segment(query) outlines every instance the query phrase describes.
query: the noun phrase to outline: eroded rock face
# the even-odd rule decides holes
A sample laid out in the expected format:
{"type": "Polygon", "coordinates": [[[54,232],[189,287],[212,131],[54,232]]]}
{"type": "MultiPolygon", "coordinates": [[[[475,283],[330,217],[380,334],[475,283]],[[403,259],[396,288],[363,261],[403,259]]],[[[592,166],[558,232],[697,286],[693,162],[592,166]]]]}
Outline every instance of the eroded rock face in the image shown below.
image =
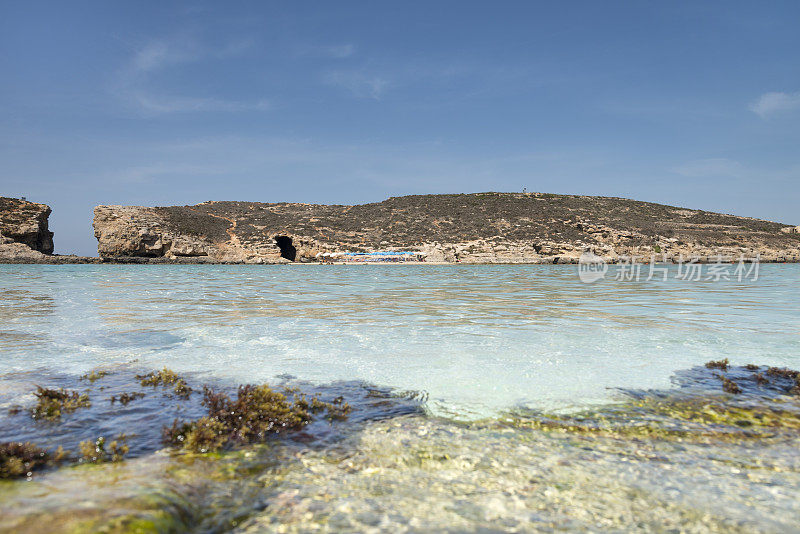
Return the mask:
{"type": "Polygon", "coordinates": [[[94,211],[93,225],[95,236],[98,240],[98,254],[104,258],[115,258],[132,257],[177,259],[190,258],[219,262],[243,263],[262,263],[280,260],[280,250],[275,242],[264,246],[252,242],[245,247],[234,232],[226,230],[234,226],[232,222],[210,215],[189,216],[182,224],[177,224],[164,212],[165,208],[154,208],[134,206],[97,206],[94,211]]]}
{"type": "MultiPolygon", "coordinates": [[[[53,233],[48,230],[48,218],[51,212],[51,208],[44,204],[40,204],[14,198],[0,197],[0,246],[8,245],[16,243],[24,245],[34,251],[44,254],[52,254],[54,248],[53,243],[53,233]]],[[[10,254],[12,249],[18,252],[23,249],[12,247],[6,251],[10,254]]]]}
{"type": "Polygon", "coordinates": [[[48,258],[48,256],[38,251],[32,249],[28,246],[24,244],[15,242],[6,243],[0,244],[0,259],[5,262],[36,263],[42,262],[48,258]]]}
{"type": "Polygon", "coordinates": [[[130,206],[99,206],[95,208],[93,224],[95,236],[98,240],[98,251],[101,257],[153,257],[176,256],[207,256],[209,243],[201,236],[184,235],[165,226],[164,221],[155,212],[153,208],[130,206]]]}
{"type": "Polygon", "coordinates": [[[95,209],[94,227],[100,256],[110,259],[127,257],[189,259],[220,262],[271,263],[315,260],[324,252],[399,250],[423,251],[428,262],[499,263],[573,263],[587,249],[611,262],[627,256],[671,258],[700,256],[709,261],[718,254],[734,257],[760,255],[763,261],[797,261],[800,257],[800,236],[787,230],[788,225],[760,220],[616,198],[542,194],[483,193],[452,195],[421,195],[391,198],[383,202],[354,206],[287,203],[207,202],[193,206],[156,207],[100,206],[95,209]]]}

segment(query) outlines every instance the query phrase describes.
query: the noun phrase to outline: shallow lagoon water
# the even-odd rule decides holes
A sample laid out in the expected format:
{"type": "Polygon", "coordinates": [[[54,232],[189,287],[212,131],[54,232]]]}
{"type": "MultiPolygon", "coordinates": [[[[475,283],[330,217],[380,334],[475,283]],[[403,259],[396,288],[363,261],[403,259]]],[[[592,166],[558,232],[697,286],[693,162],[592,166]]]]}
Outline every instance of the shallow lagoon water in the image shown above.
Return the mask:
{"type": "MultiPolygon", "coordinates": [[[[100,396],[125,388],[124,373],[167,366],[200,383],[268,382],[345,395],[359,408],[352,424],[316,430],[314,442],[285,440],[218,458],[176,459],[158,451],[158,428],[174,415],[160,397],[149,396],[120,422],[104,404],[66,418],[58,436],[78,440],[138,425],[142,437],[125,464],[67,468],[0,485],[3,519],[0,529],[38,531],[42,520],[80,529],[116,518],[110,530],[130,530],[129,514],[152,519],[160,509],[172,510],[160,529],[191,527],[201,531],[252,530],[473,530],[483,528],[510,530],[605,530],[786,531],[798,523],[799,469],[795,433],[772,432],[739,440],[708,438],[703,431],[668,439],[542,431],[525,424],[506,424],[514,414],[548,412],[568,414],[627,403],[623,390],[676,390],[682,373],[712,359],[800,368],[800,265],[762,265],[758,281],[613,281],[581,284],[574,266],[4,266],[0,266],[0,408],[32,402],[33,384],[83,387],[77,376],[98,367],[114,370],[100,396]],[[372,389],[396,400],[370,404],[372,389]]],[[[54,433],[25,421],[25,414],[3,418],[0,440],[29,439],[45,443],[54,433]]],[[[717,387],[710,374],[697,384],[717,387]]]]}
{"type": "Polygon", "coordinates": [[[558,409],[606,400],[614,396],[614,388],[668,388],[672,373],[714,359],[792,366],[800,364],[800,268],[796,265],[762,265],[759,281],[603,281],[583,285],[571,266],[95,266],[24,266],[0,265],[0,312],[4,317],[0,345],[4,372],[44,368],[80,375],[95,366],[137,359],[143,364],[240,382],[271,381],[286,375],[318,383],[353,379],[392,388],[427,392],[431,413],[462,418],[485,417],[518,405],[558,409]]]}

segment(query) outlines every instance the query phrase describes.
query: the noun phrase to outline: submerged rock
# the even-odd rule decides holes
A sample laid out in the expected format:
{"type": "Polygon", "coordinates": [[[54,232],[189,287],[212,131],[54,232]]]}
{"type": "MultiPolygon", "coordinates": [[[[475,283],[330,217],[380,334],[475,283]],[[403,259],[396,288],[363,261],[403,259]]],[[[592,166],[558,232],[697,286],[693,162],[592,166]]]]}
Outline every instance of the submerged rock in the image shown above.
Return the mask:
{"type": "Polygon", "coordinates": [[[154,387],[161,386],[172,386],[172,390],[175,395],[181,398],[188,398],[193,391],[184,379],[179,376],[173,371],[165,367],[162,370],[135,376],[142,386],[150,386],[154,387]]]}
{"type": "Polygon", "coordinates": [[[56,420],[60,419],[63,413],[69,413],[73,412],[79,408],[85,408],[91,406],[91,402],[87,394],[63,389],[53,389],[37,386],[37,390],[34,394],[38,401],[31,411],[33,419],[56,420]]]}
{"type": "Polygon", "coordinates": [[[31,406],[12,405],[0,418],[0,442],[11,439],[28,442],[16,448],[6,448],[17,455],[36,450],[42,453],[37,469],[55,464],[49,460],[57,449],[59,460],[84,463],[118,462],[127,456],[135,457],[161,450],[164,444],[185,452],[204,453],[267,442],[280,435],[308,443],[347,429],[349,425],[331,424],[349,418],[352,410],[342,394],[351,391],[363,409],[353,420],[353,424],[363,424],[364,419],[381,414],[406,413],[418,409],[418,403],[398,397],[396,402],[389,402],[393,395],[358,384],[335,386],[334,393],[322,394],[318,388],[309,387],[304,394],[297,388],[263,385],[243,385],[235,389],[218,385],[203,387],[203,395],[193,395],[187,380],[168,368],[139,374],[124,365],[111,369],[95,370],[61,383],[69,387],[38,387],[33,393],[36,402],[31,406]],[[88,387],[85,392],[69,389],[70,385],[79,383],[88,387]],[[156,390],[152,394],[130,389],[135,385],[156,390]],[[110,402],[91,403],[101,395],[110,402]],[[31,425],[31,417],[43,423],[31,425]]]}
{"type": "Polygon", "coordinates": [[[764,438],[782,435],[796,437],[800,429],[800,404],[797,371],[753,365],[731,366],[727,360],[709,362],[703,366],[679,372],[675,378],[677,387],[669,390],[623,390],[621,402],[600,408],[565,414],[547,413],[523,409],[512,412],[506,422],[519,427],[580,434],[599,434],[621,438],[644,437],[653,439],[702,441],[764,438]]]}
{"type": "Polygon", "coordinates": [[[123,405],[126,405],[133,401],[137,399],[143,398],[146,394],[139,392],[127,392],[117,395],[111,395],[110,400],[111,404],[118,402],[123,405]]]}
{"type": "Polygon", "coordinates": [[[243,385],[238,387],[236,399],[231,399],[226,393],[204,387],[203,405],[208,408],[208,415],[191,422],[175,421],[172,426],[164,429],[164,443],[191,451],[203,453],[217,450],[226,445],[259,443],[273,435],[300,430],[311,422],[315,413],[326,412],[329,420],[345,420],[350,411],[350,406],[340,397],[329,403],[321,401],[316,395],[309,401],[303,396],[288,399],[287,394],[274,390],[266,385],[243,385]]]}
{"type": "MultiPolygon", "coordinates": [[[[422,530],[497,531],[636,531],[717,532],[792,531],[796,523],[799,476],[796,448],[799,429],[798,400],[787,388],[798,376],[793,370],[754,365],[743,367],[728,364],[726,370],[701,366],[677,373],[674,389],[626,392],[624,401],[570,415],[523,414],[467,424],[384,406],[390,395],[372,389],[355,402],[374,402],[383,408],[378,417],[352,425],[362,414],[354,409],[344,432],[326,443],[309,444],[304,437],[315,402],[298,391],[258,386],[209,391],[205,413],[190,419],[184,438],[195,439],[189,450],[223,449],[216,454],[146,454],[121,462],[54,470],[37,479],[7,485],[0,501],[0,530],[36,533],[44,522],[51,532],[97,531],[102,532],[156,531],[160,532],[367,531],[417,532],[422,530]],[[230,436],[272,435],[275,421],[287,422],[283,439],[226,449],[230,436]],[[717,374],[739,383],[741,395],[724,394],[717,374]],[[769,383],[759,385],[756,376],[762,374],[769,383]]],[[[92,438],[84,446],[90,458],[111,447],[92,438]]],[[[169,393],[169,387],[157,386],[144,403],[169,393]]],[[[103,381],[116,381],[123,373],[117,371],[103,381]]],[[[336,397],[329,404],[345,406],[336,397]]],[[[172,375],[154,371],[152,377],[172,375]]]]}

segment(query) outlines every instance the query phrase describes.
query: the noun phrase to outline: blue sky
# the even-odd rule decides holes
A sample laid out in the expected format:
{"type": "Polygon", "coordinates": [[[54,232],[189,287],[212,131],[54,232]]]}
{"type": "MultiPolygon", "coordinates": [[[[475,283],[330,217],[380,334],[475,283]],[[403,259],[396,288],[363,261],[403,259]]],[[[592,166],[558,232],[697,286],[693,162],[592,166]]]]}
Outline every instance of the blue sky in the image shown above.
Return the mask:
{"type": "Polygon", "coordinates": [[[251,2],[185,3],[159,2],[0,2],[0,196],[22,196],[51,205],[57,253],[96,254],[90,212],[96,204],[181,205],[210,200],[295,201],[325,203],[363,203],[403,194],[523,190],[627,197],[800,224],[800,3],[794,2],[404,2],[251,2]]]}

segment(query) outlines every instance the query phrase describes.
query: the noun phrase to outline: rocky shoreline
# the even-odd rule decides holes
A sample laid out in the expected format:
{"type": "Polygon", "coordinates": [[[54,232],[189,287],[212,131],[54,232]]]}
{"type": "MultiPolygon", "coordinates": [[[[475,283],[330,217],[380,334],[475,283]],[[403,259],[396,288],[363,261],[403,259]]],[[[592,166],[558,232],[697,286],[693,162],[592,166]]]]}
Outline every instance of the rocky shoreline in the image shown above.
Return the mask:
{"type": "Polygon", "coordinates": [[[609,263],[620,263],[636,257],[640,261],[682,262],[691,258],[700,263],[758,258],[762,262],[800,262],[800,227],[762,220],[618,198],[534,193],[482,193],[394,197],[379,203],[347,206],[291,203],[207,202],[192,206],[151,207],[131,206],[96,206],[93,222],[99,257],[53,255],[53,234],[48,227],[49,206],[20,199],[0,198],[0,262],[54,264],[97,263],[130,264],[262,264],[331,263],[329,254],[413,251],[421,264],[575,264],[583,253],[590,252],[609,263]]]}
{"type": "MultiPolygon", "coordinates": [[[[166,368],[137,374],[139,367],[128,363],[96,368],[81,376],[49,377],[48,388],[38,386],[26,400],[1,414],[7,434],[24,432],[26,441],[0,441],[0,477],[5,489],[0,505],[0,532],[40,532],[44,520],[51,532],[185,531],[191,529],[252,532],[273,531],[277,518],[292,531],[320,530],[333,524],[347,531],[364,531],[377,524],[373,516],[385,514],[400,528],[421,514],[441,531],[459,520],[463,530],[489,530],[498,522],[489,514],[508,509],[520,531],[558,530],[566,524],[590,530],[599,523],[617,530],[670,528],[675,531],[748,532],[761,529],[770,515],[774,532],[791,530],[798,477],[794,452],[799,429],[796,370],[761,365],[733,366],[723,359],[677,372],[671,389],[625,390],[616,401],[564,414],[521,408],[502,415],[465,423],[426,415],[423,400],[366,384],[307,386],[293,384],[201,385],[166,368]],[[713,489],[713,499],[725,498],[722,508],[697,511],[695,503],[684,504],[675,499],[676,488],[693,488],[700,480],[713,489]],[[452,508],[477,495],[476,503],[462,512],[452,508]],[[341,511],[355,508],[369,513],[343,515],[341,511]]],[[[9,380],[30,387],[17,376],[9,380]]]]}
{"type": "MultiPolygon", "coordinates": [[[[369,263],[329,262],[313,261],[292,263],[279,262],[218,261],[201,258],[153,258],[131,257],[106,258],[68,255],[61,256],[57,255],[33,258],[17,258],[0,255],[0,264],[74,265],[78,264],[131,265],[239,265],[302,266],[325,265],[357,266],[447,266],[470,265],[579,265],[580,258],[561,258],[547,259],[543,261],[487,262],[408,261],[400,263],[369,263]]],[[[656,259],[655,264],[670,264],[693,263],[706,265],[719,263],[728,264],[738,263],[738,259],[724,258],[722,262],[716,257],[687,257],[685,262],[681,262],[679,258],[656,259]]],[[[631,262],[648,265],[650,258],[620,258],[604,262],[610,265],[621,264],[631,262]]],[[[800,263],[800,259],[793,257],[788,259],[772,258],[766,259],[758,258],[759,263],[779,264],[800,263]]],[[[742,261],[750,264],[755,258],[743,256],[742,261]]]]}

